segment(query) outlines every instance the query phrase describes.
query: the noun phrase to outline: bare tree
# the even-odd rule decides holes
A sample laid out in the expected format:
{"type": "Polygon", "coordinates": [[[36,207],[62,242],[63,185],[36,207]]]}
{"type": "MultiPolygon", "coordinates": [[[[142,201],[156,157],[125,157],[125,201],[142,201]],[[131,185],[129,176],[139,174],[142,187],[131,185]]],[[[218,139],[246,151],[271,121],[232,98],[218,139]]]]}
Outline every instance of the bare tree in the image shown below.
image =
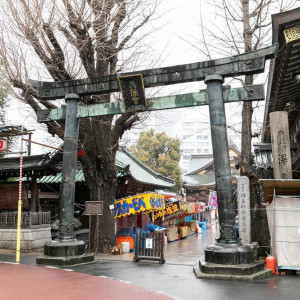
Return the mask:
{"type": "MultiPolygon", "coordinates": [[[[295,7],[297,1],[293,0],[289,1],[279,0],[234,0],[230,1],[222,0],[206,0],[201,2],[202,7],[206,8],[205,13],[201,13],[201,40],[193,41],[189,43],[209,59],[215,58],[217,56],[228,56],[253,51],[271,44],[271,14],[281,12],[295,7]]],[[[241,161],[239,165],[241,171],[241,175],[248,175],[251,180],[252,237],[252,241],[257,241],[263,245],[268,245],[268,234],[262,228],[268,229],[266,221],[265,213],[260,204],[259,194],[257,180],[260,175],[256,173],[251,169],[252,161],[251,144],[252,138],[257,136],[257,134],[252,134],[252,128],[253,106],[252,102],[243,102],[242,111],[242,124],[241,137],[242,141],[241,152],[241,161]]],[[[249,75],[244,78],[235,78],[245,85],[250,85],[254,83],[254,75],[249,75]]]]}
{"type": "MultiPolygon", "coordinates": [[[[122,71],[126,62],[134,63],[136,58],[134,54],[140,55],[141,39],[146,33],[138,35],[141,28],[146,26],[149,21],[154,15],[157,5],[157,1],[135,0],[61,0],[54,1],[39,0],[1,0],[3,16],[1,22],[0,51],[0,58],[3,64],[2,76],[6,79],[7,85],[11,87],[10,92],[20,100],[30,105],[35,112],[42,108],[55,108],[60,106],[63,101],[44,101],[38,98],[36,92],[28,83],[28,77],[32,79],[61,81],[112,74],[122,71]],[[126,53],[122,57],[119,53],[126,53]]],[[[114,217],[109,208],[114,201],[117,184],[115,157],[118,146],[118,141],[126,130],[130,129],[139,118],[137,113],[127,113],[115,119],[111,116],[80,119],[79,146],[84,148],[86,154],[81,160],[85,178],[90,192],[90,201],[104,201],[104,212],[99,224],[100,236],[97,245],[96,226],[96,219],[92,217],[91,243],[90,247],[92,251],[108,252],[115,241],[113,221],[114,217]]],[[[107,103],[111,101],[121,101],[110,95],[84,97],[83,102],[91,104],[100,103],[107,103]]],[[[50,134],[56,135],[63,139],[64,133],[64,121],[46,123],[50,134]]],[[[148,32],[153,29],[148,28],[148,32]]]]}

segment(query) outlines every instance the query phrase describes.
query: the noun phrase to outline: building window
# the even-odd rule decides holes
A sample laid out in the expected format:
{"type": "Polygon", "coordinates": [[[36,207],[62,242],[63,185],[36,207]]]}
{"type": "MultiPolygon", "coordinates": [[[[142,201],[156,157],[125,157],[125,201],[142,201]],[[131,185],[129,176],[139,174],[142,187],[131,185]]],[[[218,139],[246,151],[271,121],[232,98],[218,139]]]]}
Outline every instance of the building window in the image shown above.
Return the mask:
{"type": "Polygon", "coordinates": [[[209,150],[208,149],[204,149],[204,153],[209,153],[209,150]]]}
{"type": "Polygon", "coordinates": [[[182,146],[192,146],[195,144],[193,142],[185,141],[183,141],[182,144],[182,146]]]}
{"type": "Polygon", "coordinates": [[[207,147],[208,146],[208,142],[198,142],[197,145],[201,147],[202,146],[203,147],[207,147]]]}
{"type": "Polygon", "coordinates": [[[208,140],[208,135],[198,135],[197,138],[197,140],[208,140]]]}
{"type": "Polygon", "coordinates": [[[193,153],[193,149],[184,149],[183,152],[186,153],[193,153]]]}
{"type": "Polygon", "coordinates": [[[202,149],[197,149],[197,153],[202,153],[202,149]]]}
{"type": "Polygon", "coordinates": [[[183,155],[183,160],[190,160],[190,155],[183,155]]]}
{"type": "Polygon", "coordinates": [[[194,123],[192,122],[182,122],[182,127],[193,127],[194,125],[194,123]]]}

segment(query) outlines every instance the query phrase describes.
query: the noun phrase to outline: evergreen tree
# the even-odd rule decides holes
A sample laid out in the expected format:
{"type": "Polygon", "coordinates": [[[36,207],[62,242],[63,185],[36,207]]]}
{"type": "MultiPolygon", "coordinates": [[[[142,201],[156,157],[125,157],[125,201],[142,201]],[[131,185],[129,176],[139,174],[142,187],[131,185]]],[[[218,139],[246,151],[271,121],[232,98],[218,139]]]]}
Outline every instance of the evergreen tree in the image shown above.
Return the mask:
{"type": "Polygon", "coordinates": [[[178,138],[172,138],[168,136],[165,132],[160,133],[156,133],[152,128],[148,131],[142,132],[139,137],[137,144],[130,147],[130,151],[137,157],[145,164],[162,175],[170,177],[175,180],[175,186],[172,190],[177,191],[182,187],[181,173],[182,174],[181,170],[179,166],[179,162],[181,154],[180,146],[181,142],[178,138]]]}

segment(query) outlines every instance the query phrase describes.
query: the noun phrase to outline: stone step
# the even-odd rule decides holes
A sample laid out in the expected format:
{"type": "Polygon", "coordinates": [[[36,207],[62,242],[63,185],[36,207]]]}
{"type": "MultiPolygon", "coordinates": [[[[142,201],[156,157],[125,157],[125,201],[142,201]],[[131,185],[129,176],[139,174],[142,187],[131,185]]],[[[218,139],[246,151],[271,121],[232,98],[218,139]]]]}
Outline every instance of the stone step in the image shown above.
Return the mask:
{"type": "Polygon", "coordinates": [[[194,270],[195,276],[199,279],[211,279],[228,280],[247,281],[252,281],[271,277],[272,273],[272,270],[266,269],[257,272],[249,275],[237,275],[217,274],[210,274],[201,272],[200,268],[198,266],[194,266],[194,270]]]}
{"type": "Polygon", "coordinates": [[[250,275],[258,272],[264,270],[264,265],[265,267],[264,261],[255,261],[254,263],[248,264],[231,265],[225,264],[217,264],[201,261],[199,261],[199,267],[201,271],[202,272],[208,274],[213,274],[234,275],[250,275]]]}

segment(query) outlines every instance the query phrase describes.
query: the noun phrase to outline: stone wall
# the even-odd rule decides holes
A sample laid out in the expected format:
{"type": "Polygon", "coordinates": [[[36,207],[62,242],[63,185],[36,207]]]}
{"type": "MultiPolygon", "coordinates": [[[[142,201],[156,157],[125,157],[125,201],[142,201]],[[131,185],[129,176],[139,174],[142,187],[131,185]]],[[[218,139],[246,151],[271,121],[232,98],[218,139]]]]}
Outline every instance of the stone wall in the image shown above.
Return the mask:
{"type": "MultiPolygon", "coordinates": [[[[49,241],[51,241],[51,230],[50,226],[46,226],[31,228],[21,229],[21,250],[26,251],[34,250],[39,248],[43,248],[44,244],[49,241]]],[[[16,249],[17,229],[6,229],[0,228],[0,248],[5,249],[16,249]]]]}

